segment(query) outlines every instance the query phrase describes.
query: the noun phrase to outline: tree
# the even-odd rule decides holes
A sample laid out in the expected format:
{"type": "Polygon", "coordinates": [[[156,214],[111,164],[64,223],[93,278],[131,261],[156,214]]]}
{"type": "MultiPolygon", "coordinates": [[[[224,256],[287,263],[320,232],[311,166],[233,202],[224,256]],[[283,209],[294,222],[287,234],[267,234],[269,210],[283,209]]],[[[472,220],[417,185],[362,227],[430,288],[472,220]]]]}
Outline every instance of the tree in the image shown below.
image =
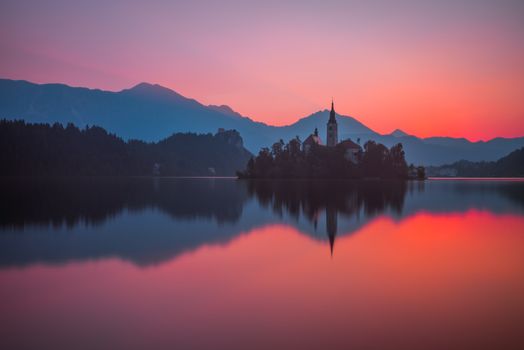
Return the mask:
{"type": "Polygon", "coordinates": [[[408,173],[408,169],[407,164],[405,160],[405,153],[402,144],[398,143],[390,148],[389,153],[387,160],[389,164],[387,165],[391,170],[392,177],[397,178],[407,178],[408,173]]]}
{"type": "Polygon", "coordinates": [[[418,168],[417,166],[417,178],[420,180],[424,180],[426,177],[425,172],[425,168],[423,166],[419,166],[418,168]]]}
{"type": "Polygon", "coordinates": [[[365,143],[364,148],[364,154],[362,158],[362,166],[365,176],[370,177],[382,177],[384,174],[385,163],[389,153],[389,150],[383,145],[370,140],[365,143]]]}

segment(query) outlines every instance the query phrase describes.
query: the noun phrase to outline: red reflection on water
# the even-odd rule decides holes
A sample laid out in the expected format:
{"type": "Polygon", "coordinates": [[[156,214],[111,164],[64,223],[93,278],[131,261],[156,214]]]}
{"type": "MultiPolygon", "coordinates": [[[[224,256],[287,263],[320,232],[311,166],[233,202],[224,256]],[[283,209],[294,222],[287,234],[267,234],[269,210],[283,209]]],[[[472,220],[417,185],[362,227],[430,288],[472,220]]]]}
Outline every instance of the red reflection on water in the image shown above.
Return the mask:
{"type": "Polygon", "coordinates": [[[0,271],[2,312],[0,318],[2,342],[51,347],[88,348],[288,348],[445,348],[507,348],[524,344],[520,330],[524,313],[524,217],[495,215],[473,211],[466,214],[439,216],[420,214],[397,223],[383,216],[355,234],[337,237],[334,258],[330,257],[328,243],[316,241],[287,226],[274,226],[256,229],[226,245],[205,247],[164,264],[143,269],[116,259],[72,264],[61,267],[38,266],[0,271]]]}

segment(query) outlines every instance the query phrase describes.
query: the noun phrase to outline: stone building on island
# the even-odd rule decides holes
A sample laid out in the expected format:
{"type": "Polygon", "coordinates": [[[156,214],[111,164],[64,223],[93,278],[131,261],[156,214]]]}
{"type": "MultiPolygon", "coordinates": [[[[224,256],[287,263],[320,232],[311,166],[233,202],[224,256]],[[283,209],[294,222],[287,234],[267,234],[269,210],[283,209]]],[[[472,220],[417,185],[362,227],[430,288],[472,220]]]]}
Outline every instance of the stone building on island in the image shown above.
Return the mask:
{"type": "MultiPolygon", "coordinates": [[[[362,147],[348,138],[348,139],[338,142],[338,125],[334,108],[334,102],[332,101],[329,117],[327,124],[326,139],[326,147],[340,147],[344,149],[346,159],[356,164],[360,160],[362,153],[362,147]]],[[[321,146],[324,147],[318,134],[318,130],[316,127],[314,133],[308,136],[303,143],[303,151],[308,153],[313,145],[321,146]]]]}
{"type": "Polygon", "coordinates": [[[322,141],[319,136],[318,134],[318,130],[319,129],[315,128],[314,133],[308,136],[302,144],[304,152],[308,153],[313,145],[318,145],[323,146],[322,141]]]}

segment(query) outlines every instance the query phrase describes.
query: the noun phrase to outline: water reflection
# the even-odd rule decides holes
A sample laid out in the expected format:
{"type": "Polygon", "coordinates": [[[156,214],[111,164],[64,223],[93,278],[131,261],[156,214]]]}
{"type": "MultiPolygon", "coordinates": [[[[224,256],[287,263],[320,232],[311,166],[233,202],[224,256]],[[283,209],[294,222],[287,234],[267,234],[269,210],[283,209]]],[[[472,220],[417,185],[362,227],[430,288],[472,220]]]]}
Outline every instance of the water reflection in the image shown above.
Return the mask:
{"type": "Polygon", "coordinates": [[[145,179],[7,180],[1,181],[0,253],[0,349],[35,348],[66,349],[498,349],[523,349],[521,320],[524,313],[524,227],[523,182],[492,181],[364,182],[251,182],[205,179],[145,179]]]}
{"type": "Polygon", "coordinates": [[[30,178],[26,179],[3,179],[0,183],[0,191],[2,195],[0,202],[0,227],[9,228],[23,228],[28,225],[51,226],[58,228],[62,226],[73,228],[79,225],[99,225],[121,213],[125,209],[134,212],[139,212],[148,208],[157,208],[168,214],[174,219],[214,219],[219,223],[237,221],[242,213],[243,202],[247,199],[246,192],[233,181],[224,181],[209,179],[200,181],[151,178],[30,178]]]}
{"type": "Polygon", "coordinates": [[[494,181],[439,181],[417,182],[343,181],[238,181],[231,179],[177,179],[161,178],[85,179],[3,179],[0,184],[0,266],[23,266],[35,263],[64,263],[75,260],[96,259],[115,256],[142,266],[161,263],[204,245],[226,243],[238,236],[255,228],[278,223],[292,226],[311,238],[329,243],[329,249],[333,255],[336,238],[356,232],[380,216],[387,216],[400,221],[419,212],[442,213],[464,213],[474,209],[503,214],[522,214],[524,210],[524,182],[494,181]]]}
{"type": "MultiPolygon", "coordinates": [[[[338,229],[338,216],[356,217],[359,222],[361,217],[368,219],[389,210],[397,216],[401,216],[408,183],[401,181],[248,181],[247,185],[250,195],[255,196],[263,207],[271,207],[276,214],[282,217],[284,212],[289,213],[295,220],[299,220],[302,213],[305,218],[313,223],[316,230],[320,216],[324,213],[325,217],[325,231],[329,241],[331,254],[333,254],[334,244],[338,229]]],[[[417,186],[418,191],[424,190],[422,181],[421,186],[417,186]]]]}
{"type": "Polygon", "coordinates": [[[144,269],[116,258],[70,263],[64,266],[35,265],[21,269],[0,269],[0,348],[99,349],[421,349],[521,349],[524,342],[521,323],[524,307],[524,219],[518,216],[472,211],[464,214],[440,215],[420,213],[398,222],[382,215],[352,236],[338,236],[335,259],[327,258],[326,245],[299,231],[292,225],[278,224],[256,228],[224,245],[208,245],[155,266],[144,269]]]}

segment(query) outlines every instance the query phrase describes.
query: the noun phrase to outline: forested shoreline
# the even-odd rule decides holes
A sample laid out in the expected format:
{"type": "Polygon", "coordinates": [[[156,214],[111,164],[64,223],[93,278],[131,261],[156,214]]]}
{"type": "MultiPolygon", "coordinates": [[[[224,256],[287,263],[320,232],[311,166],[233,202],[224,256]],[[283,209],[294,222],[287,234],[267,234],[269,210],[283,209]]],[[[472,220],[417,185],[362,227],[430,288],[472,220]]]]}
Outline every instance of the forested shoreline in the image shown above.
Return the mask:
{"type": "MultiPolygon", "coordinates": [[[[387,179],[423,179],[427,176],[424,168],[406,164],[404,146],[400,143],[389,148],[377,142],[369,141],[364,144],[356,162],[350,161],[343,146],[329,147],[314,145],[306,152],[299,138],[294,138],[286,144],[281,140],[269,148],[264,148],[255,156],[245,149],[240,134],[234,130],[220,131],[215,134],[178,133],[156,143],[150,143],[138,140],[125,140],[97,126],[79,128],[72,124],[33,124],[22,121],[0,120],[0,176],[234,176],[253,179],[291,179],[295,178],[342,179],[380,178],[387,179]]],[[[427,173],[431,176],[496,177],[513,177],[524,176],[524,147],[494,162],[475,162],[463,161],[437,167],[429,167],[427,173]]]]}
{"type": "Polygon", "coordinates": [[[243,146],[243,142],[238,132],[231,130],[210,134],[178,133],[156,143],[149,143],[137,140],[126,141],[102,128],[95,126],[80,129],[72,124],[32,124],[21,121],[12,121],[0,120],[0,176],[146,176],[151,175],[174,176],[233,176],[237,170],[243,168],[251,155],[243,146]]]}
{"type": "Polygon", "coordinates": [[[465,160],[437,167],[428,167],[428,172],[431,176],[452,177],[524,177],[524,148],[520,148],[501,158],[496,161],[486,162],[473,162],[465,160]]]}

